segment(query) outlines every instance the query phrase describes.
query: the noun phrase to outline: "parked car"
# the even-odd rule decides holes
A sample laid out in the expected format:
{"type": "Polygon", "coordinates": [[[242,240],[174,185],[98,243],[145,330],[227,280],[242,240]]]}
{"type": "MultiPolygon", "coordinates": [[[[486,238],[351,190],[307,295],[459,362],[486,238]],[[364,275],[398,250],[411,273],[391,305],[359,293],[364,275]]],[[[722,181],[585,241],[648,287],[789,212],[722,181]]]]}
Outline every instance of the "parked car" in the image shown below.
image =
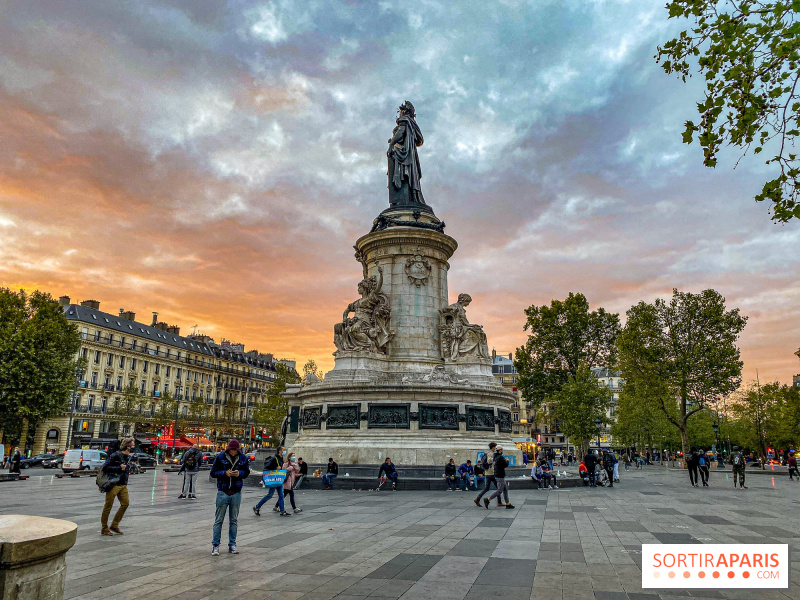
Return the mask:
{"type": "Polygon", "coordinates": [[[134,454],[138,460],[138,464],[142,467],[156,467],[156,461],[154,457],[146,453],[139,452],[134,454]]]}
{"type": "Polygon", "coordinates": [[[99,469],[104,463],[107,458],[107,453],[99,450],[92,450],[72,449],[67,451],[64,457],[62,467],[62,471],[66,473],[72,472],[78,470],[92,470],[99,469]]]}
{"type": "Polygon", "coordinates": [[[254,451],[250,452],[249,451],[246,455],[247,457],[250,462],[254,462],[256,457],[256,452],[254,451]]]}
{"type": "Polygon", "coordinates": [[[216,454],[211,452],[202,452],[201,455],[201,465],[212,465],[215,459],[216,454]]]}
{"type": "Polygon", "coordinates": [[[42,468],[60,468],[63,463],[64,455],[59,455],[53,458],[47,459],[42,461],[42,468]]]}
{"type": "Polygon", "coordinates": [[[20,468],[27,468],[35,466],[40,466],[44,460],[56,458],[56,455],[51,453],[46,453],[33,456],[29,458],[25,458],[20,461],[20,468]]]}

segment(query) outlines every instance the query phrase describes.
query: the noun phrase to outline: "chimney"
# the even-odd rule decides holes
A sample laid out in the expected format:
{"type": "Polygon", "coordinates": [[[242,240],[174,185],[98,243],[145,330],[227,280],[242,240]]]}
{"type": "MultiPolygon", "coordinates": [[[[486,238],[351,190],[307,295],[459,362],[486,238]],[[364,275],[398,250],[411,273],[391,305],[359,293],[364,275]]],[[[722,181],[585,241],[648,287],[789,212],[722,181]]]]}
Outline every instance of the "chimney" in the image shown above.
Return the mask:
{"type": "Polygon", "coordinates": [[[513,361],[513,353],[509,353],[508,358],[513,361]]]}
{"type": "Polygon", "coordinates": [[[151,326],[156,326],[156,325],[158,321],[158,313],[156,312],[154,312],[152,313],[153,317],[152,321],[151,326]]]}
{"type": "Polygon", "coordinates": [[[124,312],[124,308],[120,308],[119,311],[119,316],[121,317],[123,316],[125,311],[124,312]]]}
{"type": "Polygon", "coordinates": [[[99,310],[100,302],[95,300],[86,300],[81,302],[81,306],[92,308],[96,310],[99,310]]]}
{"type": "Polygon", "coordinates": [[[120,317],[131,321],[135,321],[135,313],[131,311],[125,311],[120,314],[120,317]]]}
{"type": "Polygon", "coordinates": [[[180,327],[178,326],[172,325],[174,326],[169,326],[167,329],[168,332],[173,334],[176,335],[180,335],[180,327]]]}
{"type": "Polygon", "coordinates": [[[65,295],[66,296],[63,296],[59,297],[59,306],[64,307],[68,306],[71,302],[71,301],[70,297],[65,295]]]}

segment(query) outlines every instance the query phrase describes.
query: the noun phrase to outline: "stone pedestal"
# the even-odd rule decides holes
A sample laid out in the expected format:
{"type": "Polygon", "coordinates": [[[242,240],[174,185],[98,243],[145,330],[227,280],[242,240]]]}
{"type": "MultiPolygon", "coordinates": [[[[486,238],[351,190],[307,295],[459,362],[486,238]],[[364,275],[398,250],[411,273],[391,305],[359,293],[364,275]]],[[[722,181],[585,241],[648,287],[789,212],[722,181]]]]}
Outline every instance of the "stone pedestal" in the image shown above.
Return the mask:
{"type": "Polygon", "coordinates": [[[5,600],[59,600],[63,598],[66,570],[65,553],[75,544],[77,533],[77,525],[71,522],[56,519],[19,515],[0,515],[0,599],[5,600]]]}
{"type": "Polygon", "coordinates": [[[432,212],[395,208],[382,212],[373,231],[355,241],[356,259],[361,263],[364,279],[382,280],[381,293],[387,297],[391,312],[389,325],[391,339],[382,351],[338,349],[335,353],[335,366],[322,381],[309,381],[301,387],[289,387],[285,396],[295,417],[291,419],[287,445],[307,462],[324,464],[330,456],[344,464],[377,464],[389,456],[398,465],[443,465],[450,457],[462,462],[486,450],[489,441],[497,441],[521,463],[521,456],[511,440],[511,407],[515,396],[502,388],[492,374],[488,351],[458,355],[454,361],[449,350],[443,347],[441,329],[445,320],[441,311],[449,306],[447,278],[450,260],[459,244],[441,231],[443,225],[432,212]]]}

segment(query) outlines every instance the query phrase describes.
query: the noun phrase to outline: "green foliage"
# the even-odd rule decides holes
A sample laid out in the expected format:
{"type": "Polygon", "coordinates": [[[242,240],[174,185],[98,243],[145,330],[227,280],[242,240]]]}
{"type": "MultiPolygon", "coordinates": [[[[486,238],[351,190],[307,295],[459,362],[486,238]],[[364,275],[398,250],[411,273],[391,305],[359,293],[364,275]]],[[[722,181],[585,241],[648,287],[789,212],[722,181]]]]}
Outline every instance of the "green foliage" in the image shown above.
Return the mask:
{"type": "Polygon", "coordinates": [[[322,381],[324,377],[317,364],[313,359],[309,359],[304,365],[302,370],[303,376],[304,381],[307,375],[312,374],[322,381]]]}
{"type": "MultiPolygon", "coordinates": [[[[642,448],[646,446],[660,445],[662,441],[675,443],[676,431],[667,418],[655,394],[666,393],[664,389],[659,390],[636,381],[628,381],[620,392],[615,421],[611,427],[611,433],[615,441],[622,445],[642,448]]],[[[672,407],[677,414],[677,405],[665,401],[665,406],[672,407]]]]}
{"type": "Polygon", "coordinates": [[[608,422],[607,413],[611,400],[611,392],[606,388],[599,385],[588,366],[579,368],[575,376],[570,375],[568,380],[553,397],[554,404],[553,415],[560,421],[560,430],[575,444],[584,448],[597,433],[597,418],[603,423],[608,422]]]}
{"type": "Polygon", "coordinates": [[[76,356],[80,347],[80,339],[77,327],[68,321],[58,303],[49,294],[37,291],[29,295],[22,291],[15,293],[6,288],[0,288],[0,430],[19,432],[24,420],[31,427],[46,419],[68,410],[70,397],[75,385],[75,370],[79,363],[76,356]]]}
{"type": "Polygon", "coordinates": [[[757,449],[762,455],[766,455],[766,447],[783,448],[795,447],[800,441],[800,388],[780,384],[776,381],[760,386],[756,383],[752,384],[734,400],[731,409],[736,431],[736,444],[746,448],[757,449]]]}
{"type": "Polygon", "coordinates": [[[538,410],[548,398],[554,397],[570,380],[576,380],[580,368],[596,366],[613,366],[616,358],[615,341],[620,332],[619,316],[601,308],[590,312],[588,301],[584,295],[570,293],[565,301],[553,300],[549,306],[531,306],[525,310],[527,318],[524,330],[531,331],[525,344],[516,350],[514,363],[518,372],[517,386],[523,398],[538,410]]]}
{"type": "MultiPolygon", "coordinates": [[[[170,392],[165,392],[162,396],[153,420],[154,425],[164,427],[176,421],[178,414],[178,402],[170,392]]],[[[177,431],[175,431],[175,438],[179,437],[177,431]]]]}
{"type": "Polygon", "coordinates": [[[193,400],[191,401],[188,412],[190,419],[196,423],[203,424],[208,421],[209,410],[209,406],[202,396],[198,396],[193,400]]]}
{"type": "Polygon", "coordinates": [[[139,392],[138,388],[133,384],[129,384],[123,391],[121,396],[107,412],[108,415],[114,417],[121,422],[126,423],[132,423],[141,419],[144,405],[144,398],[139,392]]]}
{"type": "Polygon", "coordinates": [[[267,391],[267,401],[259,405],[253,412],[253,418],[256,426],[269,428],[275,435],[287,414],[288,402],[280,395],[286,391],[286,385],[300,383],[300,378],[294,370],[281,363],[276,363],[277,376],[267,391]]]}
{"type": "Polygon", "coordinates": [[[675,73],[684,81],[696,70],[706,81],[705,99],[697,104],[700,122],[686,121],[683,142],[691,144],[695,136],[703,149],[705,167],[716,167],[718,150],[726,144],[759,154],[767,148],[772,154],[765,164],[774,166],[773,178],[767,181],[755,200],[772,202],[773,220],[784,222],[800,217],[798,182],[800,167],[794,145],[800,131],[798,120],[800,110],[798,61],[800,57],[800,24],[797,20],[800,3],[790,0],[763,1],[759,0],[673,0],[667,4],[670,18],[686,18],[693,22],[691,28],[658,48],[656,59],[667,74],[675,73]]]}
{"type": "Polygon", "coordinates": [[[706,407],[737,389],[741,381],[742,362],[736,342],[746,323],[747,318],[741,316],[738,309],[725,310],[725,300],[718,292],[709,289],[697,294],[674,291],[670,303],[658,298],[652,305],[642,302],[628,310],[626,326],[617,340],[621,368],[625,375],[626,386],[633,385],[638,392],[655,400],[667,419],[680,431],[683,451],[689,450],[688,419],[706,407]]]}

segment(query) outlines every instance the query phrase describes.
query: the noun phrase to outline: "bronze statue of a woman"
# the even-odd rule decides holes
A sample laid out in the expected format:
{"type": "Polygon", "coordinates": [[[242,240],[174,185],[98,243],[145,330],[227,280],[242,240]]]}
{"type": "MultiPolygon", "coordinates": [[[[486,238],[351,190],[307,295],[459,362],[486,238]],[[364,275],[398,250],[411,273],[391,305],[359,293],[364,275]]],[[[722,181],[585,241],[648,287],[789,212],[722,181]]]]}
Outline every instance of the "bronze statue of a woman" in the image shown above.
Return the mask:
{"type": "Polygon", "coordinates": [[[420,185],[421,173],[417,147],[422,146],[424,141],[421,131],[415,120],[415,108],[407,99],[398,109],[399,115],[387,150],[388,164],[388,182],[390,207],[413,205],[425,205],[420,185]]]}

